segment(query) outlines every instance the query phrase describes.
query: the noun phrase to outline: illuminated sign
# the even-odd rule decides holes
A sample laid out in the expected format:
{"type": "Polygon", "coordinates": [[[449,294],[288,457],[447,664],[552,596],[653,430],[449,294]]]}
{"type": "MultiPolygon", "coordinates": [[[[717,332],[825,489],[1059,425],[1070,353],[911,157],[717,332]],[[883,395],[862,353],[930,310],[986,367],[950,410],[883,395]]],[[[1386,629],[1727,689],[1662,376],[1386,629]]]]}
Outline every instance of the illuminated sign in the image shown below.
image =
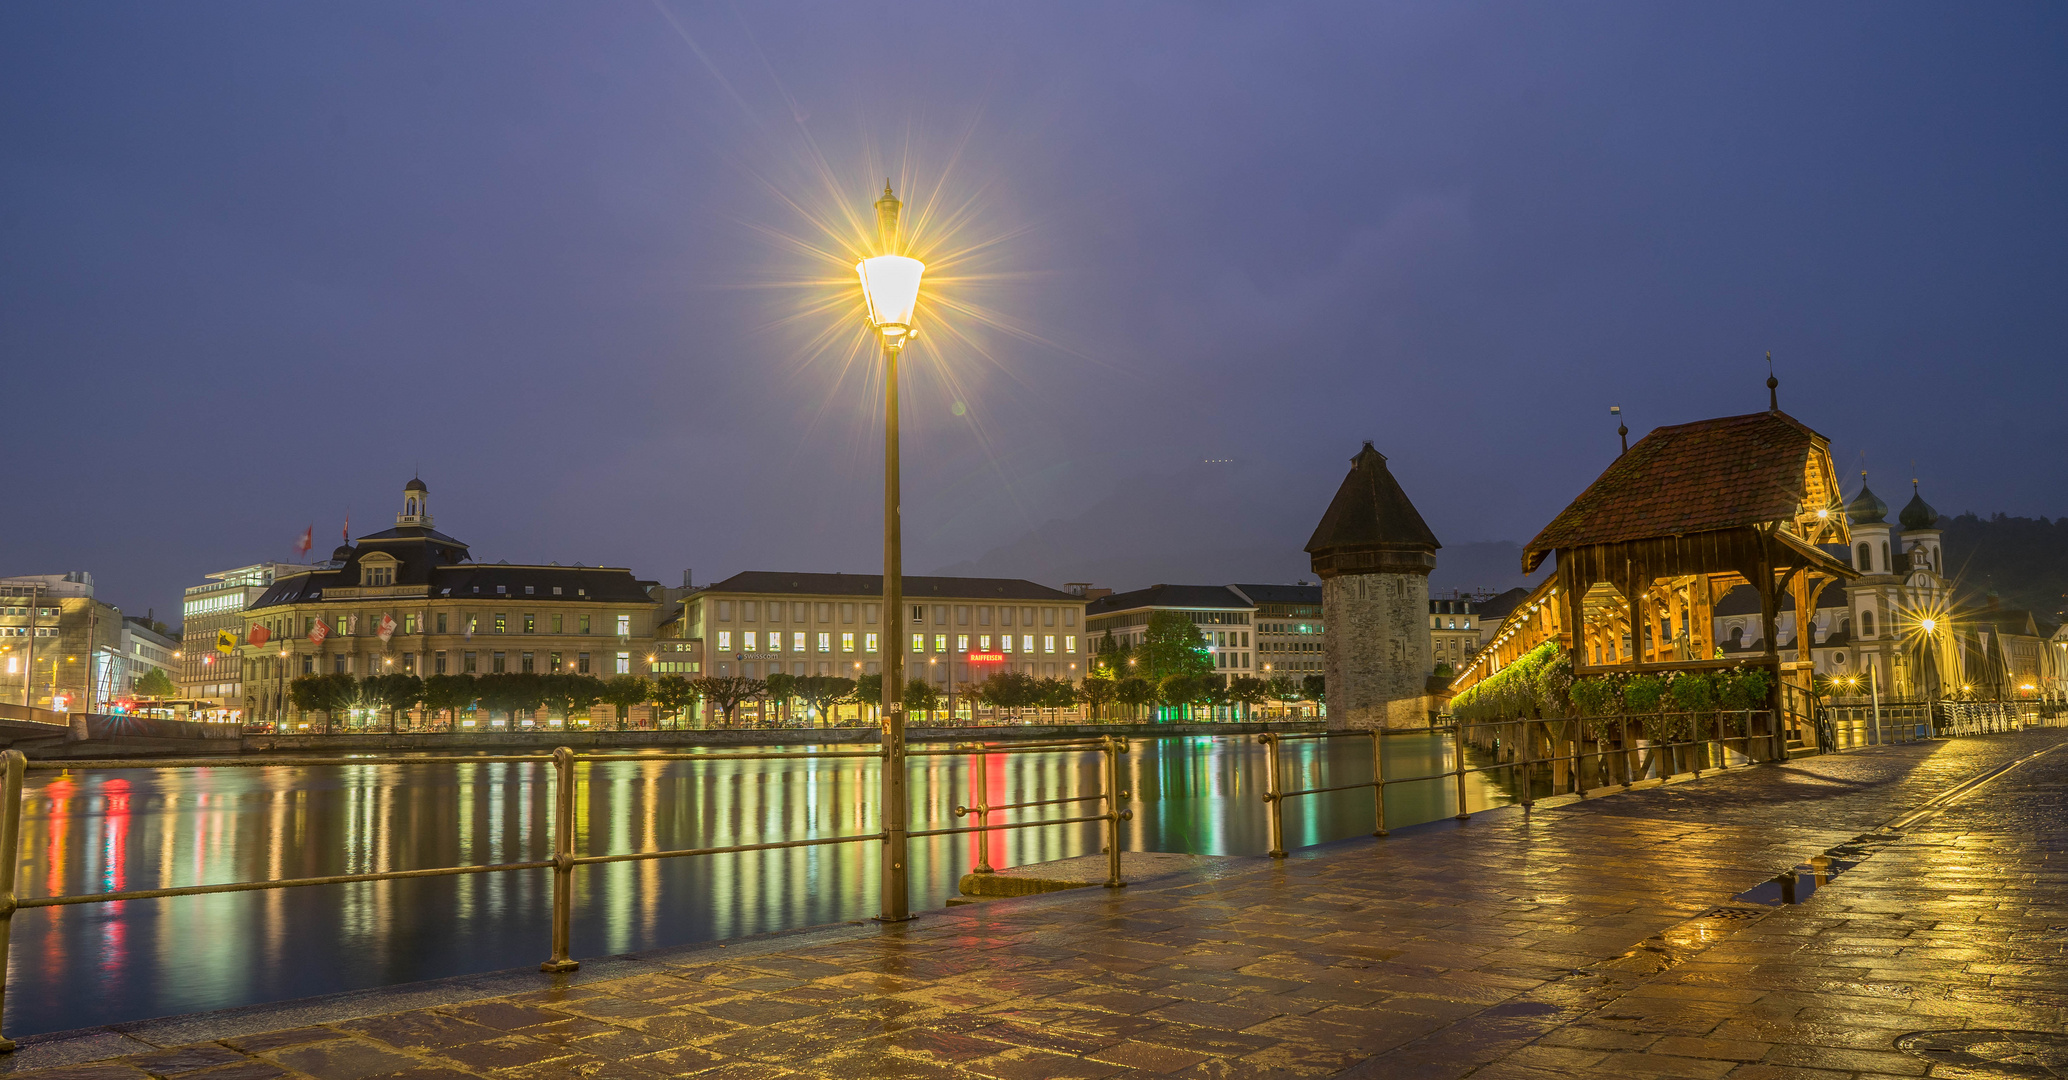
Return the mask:
{"type": "Polygon", "coordinates": [[[975,652],[967,655],[968,662],[975,663],[1004,663],[1007,658],[1004,653],[982,652],[975,652]]]}

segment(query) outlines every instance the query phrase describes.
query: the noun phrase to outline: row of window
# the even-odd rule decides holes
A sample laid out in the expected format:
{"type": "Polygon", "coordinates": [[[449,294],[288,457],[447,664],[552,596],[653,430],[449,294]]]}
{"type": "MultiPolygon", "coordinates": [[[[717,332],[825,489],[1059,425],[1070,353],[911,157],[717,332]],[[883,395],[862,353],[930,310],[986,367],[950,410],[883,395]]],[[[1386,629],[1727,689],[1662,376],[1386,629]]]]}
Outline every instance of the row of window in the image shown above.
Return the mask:
{"type": "MultiPolygon", "coordinates": [[[[1019,626],[1058,626],[1075,627],[1078,613],[1076,608],[993,605],[911,604],[908,609],[908,620],[915,625],[948,626],[951,612],[956,626],[969,626],[973,617],[977,626],[991,626],[995,610],[998,626],[1015,626],[1016,612],[1019,626]]],[[[739,622],[765,621],[773,623],[787,620],[797,623],[814,622],[832,624],[835,604],[831,602],[729,600],[715,600],[715,622],[733,622],[736,608],[739,622]]],[[[841,624],[854,624],[858,605],[850,602],[838,603],[841,624]]],[[[860,604],[862,624],[873,625],[877,622],[878,604],[860,604]]]]}
{"type": "MultiPolygon", "coordinates": [[[[410,612],[403,615],[398,628],[401,634],[413,635],[429,631],[441,635],[451,633],[449,613],[437,613],[428,617],[420,613],[410,612]]],[[[325,623],[329,633],[346,636],[377,632],[380,620],[376,615],[342,614],[336,616],[334,623],[325,623]]],[[[568,633],[569,616],[553,612],[543,621],[553,635],[568,633]]],[[[536,613],[523,613],[516,622],[523,633],[538,633],[543,623],[536,613]]],[[[579,614],[572,617],[573,632],[579,635],[592,634],[592,614],[579,614]]],[[[490,624],[494,634],[510,633],[512,621],[508,613],[495,613],[490,624]]],[[[614,616],[616,634],[622,637],[631,635],[631,617],[628,613],[614,616]]],[[[289,625],[285,617],[261,621],[271,634],[283,634],[289,625]]],[[[459,621],[468,635],[481,631],[480,616],[469,614],[459,621]]],[[[304,616],[301,634],[306,635],[314,631],[318,616],[304,616]]]]}
{"type": "MultiPolygon", "coordinates": [[[[590,652],[577,653],[570,668],[562,652],[554,651],[545,654],[543,673],[592,674],[590,652]]],[[[517,655],[517,672],[538,674],[540,661],[535,652],[522,652],[517,655]]],[[[510,655],[497,650],[489,654],[489,673],[510,673],[510,655]]],[[[480,654],[472,650],[460,654],[460,673],[480,674],[480,654]]],[[[449,674],[448,655],[444,650],[430,654],[431,669],[428,674],[438,675],[449,674]]],[[[614,658],[614,674],[632,674],[632,653],[619,651],[614,658]]],[[[402,674],[418,674],[418,654],[411,652],[400,653],[402,674]]],[[[333,654],[332,659],[333,672],[349,673],[353,663],[350,654],[333,654]]],[[[319,659],[312,655],[304,655],[301,664],[302,674],[314,674],[319,659]]],[[[369,669],[373,666],[369,657],[369,669]]]]}
{"type": "MultiPolygon", "coordinates": [[[[19,616],[27,616],[31,613],[28,607],[6,607],[0,609],[0,615],[19,616]]],[[[59,614],[58,609],[46,608],[37,608],[34,614],[40,617],[54,617],[59,614]]]]}
{"type": "MultiPolygon", "coordinates": [[[[978,635],[954,634],[955,652],[969,653],[975,641],[975,652],[992,652],[995,639],[999,653],[1036,653],[1037,635],[978,635]]],[[[739,651],[748,653],[765,651],[775,653],[786,651],[784,631],[738,631],[739,651]]],[[[833,633],[796,631],[789,634],[789,652],[833,652],[833,633]]],[[[715,633],[715,651],[721,654],[734,652],[735,631],[720,630],[715,633]]],[[[839,637],[840,653],[856,653],[858,635],[854,632],[840,632],[839,637]]],[[[878,651],[878,635],[874,633],[859,634],[861,652],[872,654],[878,651]]],[[[911,652],[926,653],[928,634],[914,632],[911,636],[911,652]]],[[[1039,635],[1040,651],[1052,654],[1058,652],[1056,635],[1039,635]]],[[[949,634],[932,634],[932,652],[948,653],[949,634]]],[[[1061,652],[1074,654],[1078,648],[1076,635],[1063,635],[1061,652]]]]}
{"type": "Polygon", "coordinates": [[[1314,622],[1305,622],[1301,623],[1273,623],[1261,624],[1258,629],[1260,633],[1299,634],[1321,634],[1323,629],[1321,624],[1314,622]]]}
{"type": "MultiPolygon", "coordinates": [[[[0,637],[31,637],[28,627],[0,627],[0,637]]],[[[39,638],[60,637],[60,630],[56,627],[35,627],[33,636],[39,638]]]]}

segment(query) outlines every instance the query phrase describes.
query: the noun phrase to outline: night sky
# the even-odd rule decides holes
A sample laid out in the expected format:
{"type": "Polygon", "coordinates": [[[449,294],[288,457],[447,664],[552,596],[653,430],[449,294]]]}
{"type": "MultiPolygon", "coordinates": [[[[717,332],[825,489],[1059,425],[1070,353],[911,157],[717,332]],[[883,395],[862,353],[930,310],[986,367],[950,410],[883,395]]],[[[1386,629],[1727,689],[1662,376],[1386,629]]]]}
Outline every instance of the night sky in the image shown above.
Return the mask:
{"type": "Polygon", "coordinates": [[[865,352],[847,265],[870,203],[892,176],[939,277],[906,385],[906,565],[1135,587],[1168,580],[1289,580],[1307,573],[1300,548],[1362,440],[1374,441],[1445,545],[1526,540],[1609,462],[1618,403],[1634,429],[1762,409],[1771,349],[1784,408],[1828,435],[1849,490],[1864,462],[1880,495],[1899,506],[1914,474],[1942,512],[2067,513],[2068,9],[2058,5],[1339,5],[104,4],[0,5],[0,574],[92,570],[107,601],[164,616],[205,572],[276,558],[312,523],[321,558],[350,511],[354,535],[389,526],[412,473],[429,483],[438,524],[486,560],[620,565],[671,584],[752,569],[879,569],[881,375],[865,352]]]}

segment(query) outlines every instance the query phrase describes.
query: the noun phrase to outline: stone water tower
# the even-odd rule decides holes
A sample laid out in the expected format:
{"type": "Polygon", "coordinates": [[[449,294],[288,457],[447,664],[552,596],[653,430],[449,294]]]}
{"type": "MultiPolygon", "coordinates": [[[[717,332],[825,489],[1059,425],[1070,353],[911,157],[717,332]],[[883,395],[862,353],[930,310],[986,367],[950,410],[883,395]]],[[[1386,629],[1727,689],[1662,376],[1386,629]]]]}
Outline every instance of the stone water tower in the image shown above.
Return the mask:
{"type": "Polygon", "coordinates": [[[1434,553],[1441,545],[1386,467],[1386,458],[1367,441],[1305,548],[1322,583],[1326,701],[1330,728],[1413,727],[1428,723],[1427,677],[1432,668],[1428,610],[1428,576],[1436,564],[1434,553]]]}

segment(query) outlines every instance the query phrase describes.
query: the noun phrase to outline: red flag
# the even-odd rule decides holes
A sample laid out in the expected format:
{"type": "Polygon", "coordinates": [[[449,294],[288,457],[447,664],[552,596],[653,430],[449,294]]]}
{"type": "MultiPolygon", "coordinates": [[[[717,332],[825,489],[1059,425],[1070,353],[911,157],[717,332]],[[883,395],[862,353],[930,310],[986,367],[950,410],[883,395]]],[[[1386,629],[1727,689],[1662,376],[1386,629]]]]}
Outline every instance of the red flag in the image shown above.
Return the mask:
{"type": "Polygon", "coordinates": [[[247,643],[254,646],[264,645],[271,635],[265,624],[255,624],[250,628],[247,638],[247,643]]]}
{"type": "Polygon", "coordinates": [[[347,511],[345,517],[345,522],[342,531],[343,541],[349,546],[350,541],[349,532],[349,511],[347,511]]]}
{"type": "Polygon", "coordinates": [[[331,631],[329,627],[319,618],[315,622],[308,635],[310,641],[315,645],[320,647],[331,631]]]}
{"type": "Polygon", "coordinates": [[[296,550],[298,554],[305,557],[313,548],[313,525],[310,525],[296,544],[296,550]]]}
{"type": "Polygon", "coordinates": [[[391,614],[384,613],[378,623],[376,633],[384,645],[392,638],[396,628],[396,623],[391,614]]]}

